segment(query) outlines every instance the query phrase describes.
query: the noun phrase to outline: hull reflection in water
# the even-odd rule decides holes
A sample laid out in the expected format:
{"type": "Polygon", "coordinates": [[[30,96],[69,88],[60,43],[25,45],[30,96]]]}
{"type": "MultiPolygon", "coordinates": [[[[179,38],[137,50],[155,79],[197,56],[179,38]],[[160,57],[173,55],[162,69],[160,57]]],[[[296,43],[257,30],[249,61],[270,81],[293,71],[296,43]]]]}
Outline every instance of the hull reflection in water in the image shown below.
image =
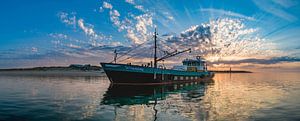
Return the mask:
{"type": "Polygon", "coordinates": [[[146,104],[153,104],[161,100],[165,100],[166,98],[169,94],[180,93],[186,93],[186,98],[198,98],[204,96],[205,86],[204,84],[210,84],[214,82],[215,81],[211,79],[205,82],[195,82],[179,84],[165,85],[110,85],[101,103],[103,104],[110,105],[125,105],[146,104]]]}

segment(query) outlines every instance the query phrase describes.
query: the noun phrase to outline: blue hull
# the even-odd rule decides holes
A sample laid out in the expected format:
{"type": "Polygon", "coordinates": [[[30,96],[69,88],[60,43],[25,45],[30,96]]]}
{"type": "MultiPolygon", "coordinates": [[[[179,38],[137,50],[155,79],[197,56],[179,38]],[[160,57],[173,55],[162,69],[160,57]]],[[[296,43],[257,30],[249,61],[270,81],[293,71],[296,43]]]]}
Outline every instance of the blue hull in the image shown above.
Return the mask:
{"type": "Polygon", "coordinates": [[[182,83],[198,81],[203,81],[208,80],[212,78],[214,74],[211,72],[191,72],[174,70],[166,69],[161,69],[157,68],[147,67],[132,65],[121,64],[105,63],[101,63],[101,65],[109,79],[113,84],[128,84],[132,85],[139,84],[147,85],[147,84],[151,85],[160,84],[165,84],[182,83]]]}

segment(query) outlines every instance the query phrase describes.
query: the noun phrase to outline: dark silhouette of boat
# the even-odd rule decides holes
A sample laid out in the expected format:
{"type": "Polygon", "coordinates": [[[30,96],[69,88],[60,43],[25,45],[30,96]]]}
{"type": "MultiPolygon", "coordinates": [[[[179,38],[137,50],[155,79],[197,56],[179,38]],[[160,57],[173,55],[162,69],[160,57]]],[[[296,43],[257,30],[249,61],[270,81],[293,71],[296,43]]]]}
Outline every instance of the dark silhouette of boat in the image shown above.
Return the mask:
{"type": "Polygon", "coordinates": [[[153,85],[170,84],[181,83],[198,82],[207,80],[211,79],[214,75],[214,73],[207,70],[207,65],[205,60],[199,56],[196,57],[196,59],[186,59],[182,61],[183,65],[179,66],[175,66],[171,69],[167,69],[161,66],[158,66],[158,62],[162,61],[166,59],[177,55],[183,53],[187,52],[191,52],[191,48],[181,51],[168,52],[165,56],[158,58],[156,52],[157,54],[157,34],[155,29],[154,38],[154,60],[152,65],[152,60],[147,66],[143,66],[127,64],[122,64],[116,63],[117,55],[116,50],[115,53],[114,63],[100,63],[104,71],[108,77],[112,84],[138,85],[153,85]]]}

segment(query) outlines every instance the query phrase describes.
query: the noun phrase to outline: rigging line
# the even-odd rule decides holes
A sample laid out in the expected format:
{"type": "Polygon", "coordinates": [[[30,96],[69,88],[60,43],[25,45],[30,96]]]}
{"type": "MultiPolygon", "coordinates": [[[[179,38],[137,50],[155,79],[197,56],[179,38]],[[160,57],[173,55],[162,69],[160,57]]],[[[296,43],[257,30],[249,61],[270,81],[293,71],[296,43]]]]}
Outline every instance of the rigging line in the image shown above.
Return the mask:
{"type": "Polygon", "coordinates": [[[133,56],[129,57],[119,61],[120,62],[122,62],[131,58],[133,58],[131,57],[133,56]]]}
{"type": "MultiPolygon", "coordinates": [[[[149,53],[140,53],[136,53],[130,57],[127,58],[122,60],[123,61],[136,57],[141,56],[141,57],[152,58],[153,56],[153,51],[150,51],[150,55],[149,57],[149,53]]],[[[141,48],[141,51],[144,52],[148,52],[143,50],[150,50],[154,48],[153,46],[147,46],[147,48],[141,48]]]]}
{"type": "MultiPolygon", "coordinates": [[[[168,51],[164,51],[163,50],[164,55],[169,55],[168,54],[168,51]],[[167,54],[165,53],[167,52],[167,54]]],[[[166,44],[164,43],[165,44],[160,44],[162,45],[166,44]]],[[[165,46],[169,47],[166,45],[165,45],[165,46]]],[[[161,49],[160,47],[159,49],[161,49]]],[[[172,50],[171,51],[173,50],[171,47],[172,50]]],[[[174,51],[176,51],[175,49],[174,51]]],[[[171,53],[172,53],[173,52],[171,52],[171,53]]]]}
{"type": "Polygon", "coordinates": [[[165,52],[166,50],[163,49],[163,46],[165,45],[160,44],[157,48],[161,51],[165,52]]]}
{"type": "Polygon", "coordinates": [[[133,55],[124,59],[119,61],[120,62],[122,62],[129,59],[139,56],[139,54],[134,54],[136,55],[133,55]]]}
{"type": "MultiPolygon", "coordinates": [[[[162,49],[163,51],[167,51],[168,52],[168,51],[173,51],[173,50],[176,50],[170,47],[164,43],[162,43],[163,46],[168,49],[162,49]]],[[[160,49],[161,49],[161,48],[160,49]]]]}
{"type": "Polygon", "coordinates": [[[163,53],[163,51],[159,51],[160,56],[161,58],[164,54],[163,53]]]}
{"type": "Polygon", "coordinates": [[[165,50],[161,48],[158,48],[159,52],[160,52],[164,53],[160,56],[168,55],[166,54],[170,51],[169,50],[165,50]]]}
{"type": "MultiPolygon", "coordinates": [[[[128,57],[119,61],[119,62],[123,62],[124,61],[132,58],[135,57],[142,55],[144,55],[144,53],[135,53],[132,55],[129,56],[131,57],[128,57]]],[[[142,48],[138,50],[142,51],[140,52],[146,52],[142,50],[144,49],[148,49],[146,48],[142,48]]],[[[152,51],[151,50],[151,52],[152,52],[152,51]]]]}
{"type": "MultiPolygon", "coordinates": [[[[136,46],[130,50],[129,50],[125,53],[122,55],[123,56],[136,49],[149,42],[149,40],[153,38],[153,37],[144,42],[136,46]]],[[[119,57],[120,59],[121,57],[121,56],[119,57]]]]}
{"type": "Polygon", "coordinates": [[[125,59],[118,61],[121,62],[122,62],[126,60],[130,59],[137,56],[139,54],[134,54],[126,58],[123,58],[125,59]]]}
{"type": "Polygon", "coordinates": [[[162,41],[162,45],[164,45],[166,47],[170,49],[171,49],[173,48],[169,47],[167,43],[163,42],[162,41]]]}
{"type": "Polygon", "coordinates": [[[149,48],[150,51],[151,49],[150,54],[150,58],[153,58],[154,54],[154,51],[151,50],[154,50],[154,46],[152,44],[149,48]]]}
{"type": "Polygon", "coordinates": [[[165,53],[165,50],[161,49],[163,48],[158,48],[159,51],[165,53]]]}
{"type": "MultiPolygon", "coordinates": [[[[136,46],[130,50],[129,50],[125,53],[124,53],[120,56],[115,59],[117,60],[121,58],[134,50],[140,47],[150,41],[146,41],[144,42],[143,43],[136,46]]],[[[149,38],[152,39],[154,37],[149,38]]]]}
{"type": "Polygon", "coordinates": [[[162,41],[159,41],[163,43],[161,44],[163,44],[167,47],[172,50],[177,50],[171,47],[167,45],[169,45],[163,38],[162,41]]]}

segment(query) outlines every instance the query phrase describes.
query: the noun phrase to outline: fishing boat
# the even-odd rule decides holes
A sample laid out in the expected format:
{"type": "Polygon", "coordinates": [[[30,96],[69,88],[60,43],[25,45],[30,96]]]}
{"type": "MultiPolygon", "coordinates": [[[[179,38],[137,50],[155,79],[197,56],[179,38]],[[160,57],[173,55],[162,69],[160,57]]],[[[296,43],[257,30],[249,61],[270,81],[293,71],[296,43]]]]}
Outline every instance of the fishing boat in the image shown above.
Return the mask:
{"type": "Polygon", "coordinates": [[[134,65],[130,63],[126,64],[116,63],[117,54],[115,50],[115,54],[114,61],[109,63],[100,63],[104,71],[112,84],[138,85],[150,85],[173,84],[180,83],[201,82],[213,78],[214,73],[207,70],[207,65],[206,60],[199,56],[193,59],[185,59],[182,61],[182,65],[177,65],[170,69],[168,69],[160,65],[159,66],[159,62],[171,57],[187,52],[191,52],[191,48],[184,50],[171,52],[159,58],[157,56],[157,33],[155,29],[154,36],[154,52],[153,63],[146,65],[134,65]]]}

